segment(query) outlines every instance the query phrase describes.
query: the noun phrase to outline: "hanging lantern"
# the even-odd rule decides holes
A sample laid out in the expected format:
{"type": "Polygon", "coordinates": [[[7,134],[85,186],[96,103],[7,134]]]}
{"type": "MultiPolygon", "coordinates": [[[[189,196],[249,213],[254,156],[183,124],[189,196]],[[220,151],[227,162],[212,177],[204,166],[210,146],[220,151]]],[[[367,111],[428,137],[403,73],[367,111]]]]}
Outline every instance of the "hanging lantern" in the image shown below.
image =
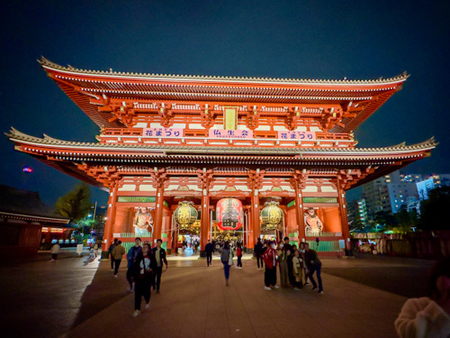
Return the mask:
{"type": "Polygon", "coordinates": [[[230,198],[226,198],[218,201],[216,208],[216,214],[217,226],[222,230],[237,230],[241,228],[243,224],[243,209],[241,200],[230,198]]]}
{"type": "Polygon", "coordinates": [[[181,201],[183,202],[179,202],[179,206],[177,208],[174,213],[174,215],[176,222],[180,225],[181,229],[187,229],[196,221],[198,217],[198,213],[196,209],[193,207],[194,203],[190,201],[181,201]]]}
{"type": "Polygon", "coordinates": [[[265,203],[265,207],[261,210],[260,217],[261,223],[261,227],[266,229],[269,230],[276,230],[283,218],[283,213],[282,209],[279,208],[279,203],[274,201],[270,201],[272,202],[267,202],[265,203]]]}

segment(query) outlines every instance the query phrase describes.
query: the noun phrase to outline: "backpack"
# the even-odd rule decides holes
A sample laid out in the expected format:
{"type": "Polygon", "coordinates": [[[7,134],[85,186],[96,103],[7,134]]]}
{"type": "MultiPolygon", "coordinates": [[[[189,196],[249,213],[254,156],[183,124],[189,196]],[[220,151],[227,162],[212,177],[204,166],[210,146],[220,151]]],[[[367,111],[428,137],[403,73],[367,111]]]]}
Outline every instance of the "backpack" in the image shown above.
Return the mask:
{"type": "Polygon", "coordinates": [[[223,249],[221,253],[221,261],[224,262],[228,262],[229,258],[229,255],[231,255],[231,250],[229,249],[223,249]]]}

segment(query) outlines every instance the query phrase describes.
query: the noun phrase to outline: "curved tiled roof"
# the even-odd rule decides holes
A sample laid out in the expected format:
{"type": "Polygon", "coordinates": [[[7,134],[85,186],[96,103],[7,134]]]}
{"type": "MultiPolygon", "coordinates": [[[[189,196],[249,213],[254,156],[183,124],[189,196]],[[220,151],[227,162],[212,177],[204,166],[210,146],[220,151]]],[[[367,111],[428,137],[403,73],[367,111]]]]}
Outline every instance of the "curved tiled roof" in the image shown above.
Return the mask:
{"type": "Polygon", "coordinates": [[[38,192],[34,192],[2,185],[0,185],[0,212],[10,218],[23,217],[21,218],[27,217],[31,219],[35,219],[37,218],[59,223],[67,224],[70,220],[60,215],[53,209],[43,203],[40,198],[38,192]]]}
{"type": "Polygon", "coordinates": [[[81,142],[65,141],[53,138],[46,135],[42,138],[31,136],[21,132],[12,127],[9,133],[5,133],[11,141],[17,141],[28,142],[41,145],[46,145],[60,147],[73,147],[79,149],[79,151],[88,151],[105,150],[110,152],[129,150],[137,152],[143,155],[147,152],[153,154],[156,152],[167,154],[171,153],[199,155],[200,154],[240,154],[244,155],[251,154],[259,154],[267,156],[271,154],[275,155],[295,155],[299,154],[310,155],[308,154],[350,155],[400,154],[415,151],[433,149],[438,144],[433,137],[417,144],[406,146],[404,142],[397,145],[385,147],[365,148],[331,148],[326,147],[320,148],[282,148],[250,147],[204,146],[149,145],[129,144],[105,144],[86,142],[81,142]]]}
{"type": "Polygon", "coordinates": [[[65,67],[54,63],[42,57],[39,62],[46,72],[71,99],[100,127],[122,128],[126,122],[114,119],[110,111],[100,109],[94,101],[112,99],[131,102],[139,101],[152,102],[204,103],[212,104],[247,105],[276,106],[288,105],[293,106],[339,104],[345,106],[351,102],[356,106],[361,102],[366,102],[366,106],[354,117],[344,117],[339,125],[334,126],[329,132],[350,132],[363,122],[401,88],[403,83],[409,76],[406,72],[397,76],[385,79],[381,78],[369,80],[351,80],[347,79],[333,80],[252,77],[207,76],[154,74],[107,71],[97,71],[80,69],[70,66],[65,67]]]}
{"type": "MultiPolygon", "coordinates": [[[[309,168],[318,170],[319,174],[323,172],[332,177],[337,175],[337,169],[351,170],[359,167],[363,172],[360,178],[354,178],[344,189],[360,185],[399,169],[415,161],[428,156],[437,144],[433,137],[423,142],[407,146],[403,143],[388,147],[366,148],[288,148],[262,147],[198,146],[106,144],[83,142],[74,142],[59,140],[46,135],[42,138],[34,137],[20,132],[11,127],[10,133],[6,133],[10,141],[16,143],[16,150],[30,154],[46,164],[81,180],[102,188],[104,183],[102,178],[98,181],[87,172],[84,167],[95,166],[108,174],[110,167],[114,168],[115,175],[126,175],[135,173],[137,175],[149,175],[149,167],[157,166],[169,167],[175,165],[204,167],[205,164],[214,165],[230,165],[240,167],[251,165],[274,168],[309,168]],[[134,167],[130,170],[122,170],[122,165],[134,167]]],[[[290,175],[290,172],[270,172],[281,176],[290,175]]]]}
{"type": "Polygon", "coordinates": [[[104,71],[81,69],[70,66],[65,67],[50,61],[42,56],[38,62],[44,67],[48,67],[56,70],[91,75],[111,76],[116,77],[128,78],[170,80],[202,80],[228,82],[243,82],[247,83],[251,82],[264,83],[284,84],[288,83],[293,84],[363,84],[391,84],[405,81],[409,76],[406,72],[390,78],[382,78],[366,80],[350,80],[346,78],[338,80],[322,79],[302,79],[280,78],[254,77],[213,76],[195,75],[181,75],[146,73],[123,72],[110,70],[108,71],[104,71]]]}

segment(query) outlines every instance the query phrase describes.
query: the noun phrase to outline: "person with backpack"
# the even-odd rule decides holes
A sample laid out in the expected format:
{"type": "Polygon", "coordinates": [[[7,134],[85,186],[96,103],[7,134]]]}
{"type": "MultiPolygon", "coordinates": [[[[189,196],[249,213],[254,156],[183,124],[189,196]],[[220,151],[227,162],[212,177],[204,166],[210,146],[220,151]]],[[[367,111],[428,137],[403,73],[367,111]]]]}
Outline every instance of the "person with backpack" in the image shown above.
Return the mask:
{"type": "Polygon", "coordinates": [[[229,284],[230,267],[233,265],[233,254],[228,241],[225,243],[221,253],[221,261],[224,267],[224,271],[226,282],[226,286],[230,285],[229,284]]]}
{"type": "Polygon", "coordinates": [[[114,249],[118,244],[118,238],[114,239],[113,243],[109,246],[108,251],[108,255],[110,256],[111,266],[111,271],[114,271],[114,259],[112,253],[114,249]]]}
{"type": "Polygon", "coordinates": [[[120,241],[118,241],[116,245],[111,254],[111,259],[113,259],[114,263],[114,277],[118,278],[117,277],[118,272],[122,259],[122,258],[125,253],[126,252],[124,247],[121,244],[123,243],[120,241]]]}

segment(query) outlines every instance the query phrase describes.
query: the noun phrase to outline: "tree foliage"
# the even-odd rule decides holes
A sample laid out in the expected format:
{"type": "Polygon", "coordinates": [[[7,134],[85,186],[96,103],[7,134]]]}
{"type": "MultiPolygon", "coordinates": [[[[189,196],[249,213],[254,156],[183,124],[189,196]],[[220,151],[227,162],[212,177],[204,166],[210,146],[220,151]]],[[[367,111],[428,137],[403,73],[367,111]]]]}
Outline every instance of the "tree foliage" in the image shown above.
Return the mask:
{"type": "Polygon", "coordinates": [[[77,222],[84,218],[87,213],[91,208],[91,203],[90,199],[91,195],[90,188],[88,184],[83,182],[75,186],[73,190],[69,191],[65,196],[60,197],[57,201],[55,206],[57,210],[62,216],[70,218],[70,221],[77,222]]]}
{"type": "Polygon", "coordinates": [[[447,210],[450,206],[450,187],[446,186],[440,188],[436,188],[430,191],[428,195],[429,196],[428,200],[422,201],[421,206],[421,216],[419,226],[422,230],[450,230],[450,228],[447,210]]]}
{"type": "Polygon", "coordinates": [[[375,215],[374,220],[376,224],[380,224],[384,226],[387,229],[391,229],[397,226],[397,221],[393,215],[389,212],[382,210],[384,211],[378,211],[375,215]]]}

